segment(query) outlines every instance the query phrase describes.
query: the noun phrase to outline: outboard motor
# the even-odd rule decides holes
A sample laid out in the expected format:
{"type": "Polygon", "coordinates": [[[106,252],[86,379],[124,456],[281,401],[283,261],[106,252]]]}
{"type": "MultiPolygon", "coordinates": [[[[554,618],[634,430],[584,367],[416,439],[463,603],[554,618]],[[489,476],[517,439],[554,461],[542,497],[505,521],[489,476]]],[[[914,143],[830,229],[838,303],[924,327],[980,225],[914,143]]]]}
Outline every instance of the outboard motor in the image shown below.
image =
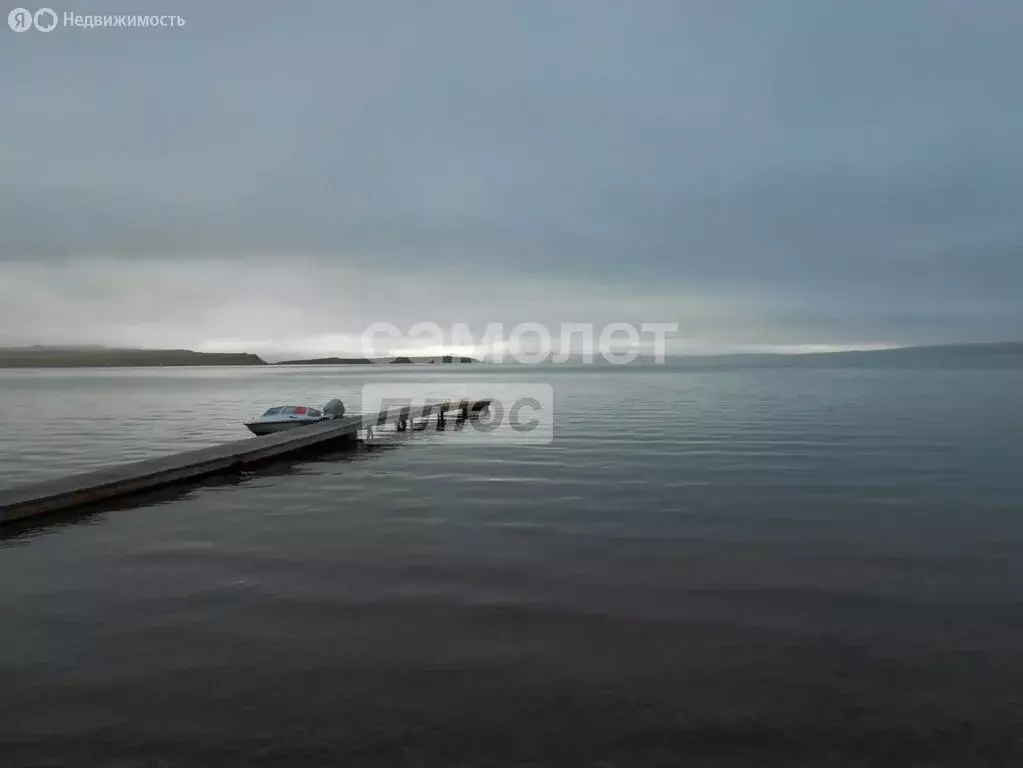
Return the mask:
{"type": "Polygon", "coordinates": [[[326,415],[331,418],[341,418],[345,412],[345,406],[341,400],[335,398],[326,403],[323,410],[326,415]]]}

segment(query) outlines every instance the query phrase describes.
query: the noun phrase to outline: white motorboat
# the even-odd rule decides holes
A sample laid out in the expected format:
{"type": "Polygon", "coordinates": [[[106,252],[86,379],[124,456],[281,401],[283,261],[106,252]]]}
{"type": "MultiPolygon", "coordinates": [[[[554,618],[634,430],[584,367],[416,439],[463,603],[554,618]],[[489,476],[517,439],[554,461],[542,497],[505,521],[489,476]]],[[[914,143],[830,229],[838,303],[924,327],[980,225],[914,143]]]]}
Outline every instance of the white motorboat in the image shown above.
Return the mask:
{"type": "Polygon", "coordinates": [[[246,427],[253,433],[257,435],[265,435],[341,417],[344,413],[344,407],[342,401],[334,399],[327,403],[322,410],[308,406],[281,405],[269,408],[260,416],[245,423],[246,427]]]}

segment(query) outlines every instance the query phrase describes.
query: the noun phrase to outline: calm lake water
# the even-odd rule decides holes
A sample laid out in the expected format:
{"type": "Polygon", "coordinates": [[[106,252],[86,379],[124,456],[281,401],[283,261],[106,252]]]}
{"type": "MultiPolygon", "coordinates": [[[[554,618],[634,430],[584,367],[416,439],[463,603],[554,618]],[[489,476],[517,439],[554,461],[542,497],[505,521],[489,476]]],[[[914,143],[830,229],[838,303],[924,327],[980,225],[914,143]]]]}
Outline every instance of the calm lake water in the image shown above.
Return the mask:
{"type": "Polygon", "coordinates": [[[1010,766],[1023,759],[1023,370],[767,370],[684,372],[663,367],[487,368],[320,368],[0,371],[0,487],[246,437],[241,421],[280,401],[323,403],[334,395],[356,404],[360,386],[373,381],[549,382],[557,395],[553,444],[480,448],[458,433],[416,433],[410,440],[272,466],[257,473],[148,496],[119,508],[4,533],[0,543],[0,765],[213,766],[1010,766]]]}

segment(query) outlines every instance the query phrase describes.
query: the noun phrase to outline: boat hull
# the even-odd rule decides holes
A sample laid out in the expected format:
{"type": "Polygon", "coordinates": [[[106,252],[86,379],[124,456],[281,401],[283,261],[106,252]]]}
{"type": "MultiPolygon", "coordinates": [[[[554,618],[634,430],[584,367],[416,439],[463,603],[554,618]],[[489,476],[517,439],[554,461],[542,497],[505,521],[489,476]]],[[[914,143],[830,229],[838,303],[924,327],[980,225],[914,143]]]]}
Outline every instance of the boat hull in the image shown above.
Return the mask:
{"type": "Polygon", "coordinates": [[[287,420],[285,421],[249,422],[244,425],[255,435],[263,435],[272,434],[312,424],[320,423],[324,420],[287,420]]]}

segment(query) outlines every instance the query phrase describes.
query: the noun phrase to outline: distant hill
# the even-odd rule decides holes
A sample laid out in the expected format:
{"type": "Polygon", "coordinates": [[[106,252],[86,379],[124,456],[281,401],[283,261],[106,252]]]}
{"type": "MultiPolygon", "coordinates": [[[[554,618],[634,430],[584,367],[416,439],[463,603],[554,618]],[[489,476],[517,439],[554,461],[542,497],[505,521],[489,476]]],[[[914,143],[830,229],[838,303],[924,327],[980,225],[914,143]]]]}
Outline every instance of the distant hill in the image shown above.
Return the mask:
{"type": "MultiPolygon", "coordinates": [[[[889,349],[794,353],[736,353],[697,355],[666,354],[663,359],[664,365],[677,370],[706,370],[782,368],[976,368],[1023,368],[1023,342],[980,343],[901,347],[889,349]]],[[[622,367],[602,357],[598,351],[588,356],[575,354],[560,362],[577,365],[586,364],[608,367],[622,367]]],[[[654,364],[656,357],[647,351],[638,355],[632,363],[636,365],[654,364]]],[[[510,359],[498,361],[508,365],[530,365],[510,359]]],[[[538,364],[544,366],[557,366],[558,362],[548,359],[538,364]]]]}
{"type": "Polygon", "coordinates": [[[32,347],[0,347],[0,368],[69,367],[86,367],[237,366],[266,365],[265,361],[253,354],[243,353],[203,353],[187,350],[126,349],[82,346],[54,347],[36,346],[32,347]]]}
{"type": "Polygon", "coordinates": [[[1023,342],[1004,342],[904,347],[891,349],[793,354],[734,354],[673,357],[669,359],[672,366],[682,368],[764,368],[773,367],[796,368],[857,367],[941,368],[968,368],[972,367],[1023,368],[1023,342]]]}
{"type": "Polygon", "coordinates": [[[468,357],[446,355],[445,356],[423,357],[397,357],[392,359],[386,358],[343,358],[333,357],[299,360],[287,360],[273,364],[278,365],[357,365],[380,364],[448,364],[477,363],[481,361],[468,357]]]}

